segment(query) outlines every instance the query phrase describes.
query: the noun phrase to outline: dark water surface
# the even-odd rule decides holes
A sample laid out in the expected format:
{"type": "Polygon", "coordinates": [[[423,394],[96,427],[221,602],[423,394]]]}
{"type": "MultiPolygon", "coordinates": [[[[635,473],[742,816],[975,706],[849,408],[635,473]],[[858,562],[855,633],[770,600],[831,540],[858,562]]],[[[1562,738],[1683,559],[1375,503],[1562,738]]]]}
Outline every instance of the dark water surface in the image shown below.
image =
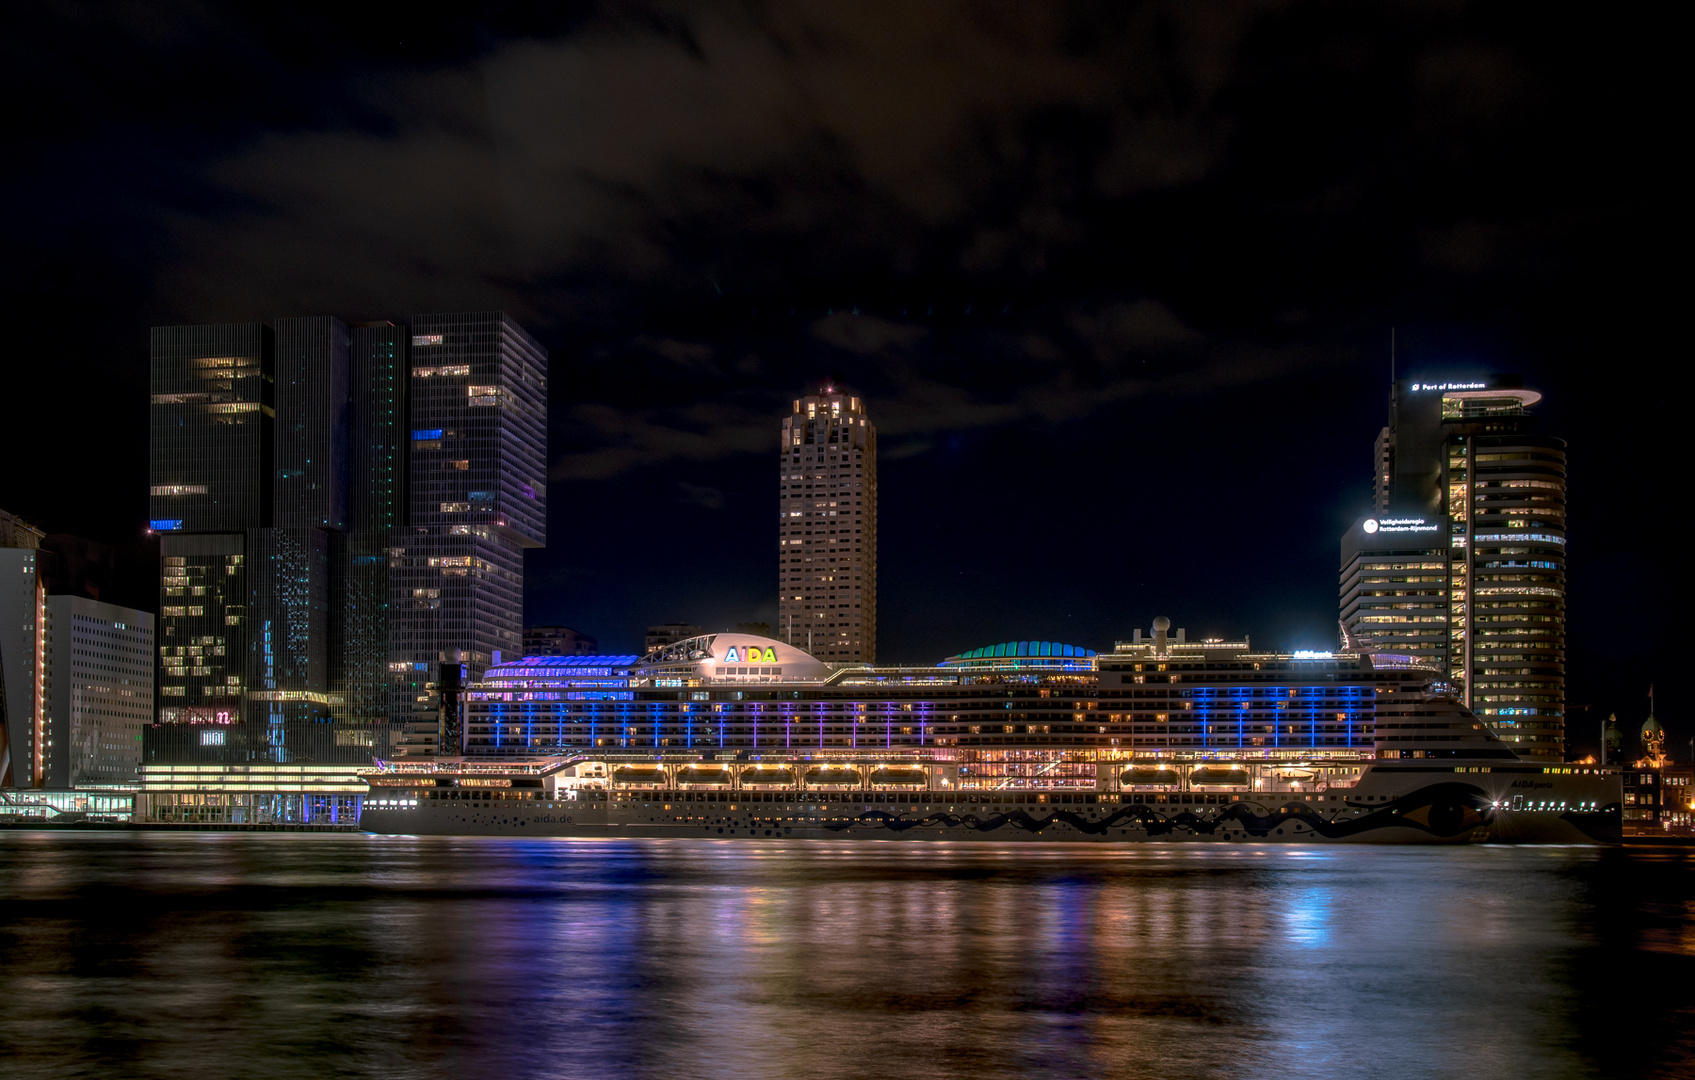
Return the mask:
{"type": "Polygon", "coordinates": [[[555,841],[314,835],[0,832],[0,1077],[38,1077],[874,1077],[1515,1077],[1695,1075],[1695,855],[1678,851],[1476,848],[1461,849],[1015,846],[749,841],[555,841]]]}

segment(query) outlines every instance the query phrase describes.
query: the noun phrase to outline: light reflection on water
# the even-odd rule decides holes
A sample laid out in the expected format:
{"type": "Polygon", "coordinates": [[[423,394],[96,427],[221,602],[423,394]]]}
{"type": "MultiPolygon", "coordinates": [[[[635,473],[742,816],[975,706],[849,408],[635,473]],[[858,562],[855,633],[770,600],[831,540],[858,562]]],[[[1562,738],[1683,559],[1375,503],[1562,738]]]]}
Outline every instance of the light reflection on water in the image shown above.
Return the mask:
{"type": "Polygon", "coordinates": [[[0,832],[0,1069],[7,1077],[62,1076],[882,1077],[1003,1076],[1263,1077],[1676,1075],[1695,1048],[1688,988],[1695,987],[1695,921],[1688,854],[1577,849],[1358,849],[669,841],[565,841],[337,836],[0,832]],[[1620,986],[1668,989],[1620,995],[1620,986]]]}

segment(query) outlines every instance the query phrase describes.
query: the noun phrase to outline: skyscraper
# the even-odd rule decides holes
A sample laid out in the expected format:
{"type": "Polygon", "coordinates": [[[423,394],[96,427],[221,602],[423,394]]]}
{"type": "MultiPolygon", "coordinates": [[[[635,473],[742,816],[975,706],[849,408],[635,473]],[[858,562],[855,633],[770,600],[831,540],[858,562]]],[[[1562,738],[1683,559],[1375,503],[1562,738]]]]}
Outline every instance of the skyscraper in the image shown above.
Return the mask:
{"type": "MultiPolygon", "coordinates": [[[[83,596],[53,592],[49,569],[57,553],[41,546],[42,532],[0,511],[0,787],[56,788],[133,784],[136,779],[141,728],[152,718],[154,676],[153,615],[83,596]]],[[[60,536],[61,543],[78,539],[60,536]]]]}
{"type": "Polygon", "coordinates": [[[413,317],[411,321],[409,520],[393,531],[388,552],[391,600],[390,719],[408,724],[408,750],[427,751],[436,733],[443,665],[455,665],[464,678],[474,678],[502,656],[518,655],[522,648],[524,550],[546,545],[546,455],[547,353],[512,318],[497,312],[413,317]]]}
{"type": "Polygon", "coordinates": [[[1385,651],[1414,654],[1437,665],[1472,709],[1520,752],[1558,760],[1564,753],[1566,462],[1564,441],[1537,433],[1531,409],[1542,397],[1512,376],[1462,381],[1403,380],[1391,392],[1389,421],[1374,447],[1374,507],[1342,538],[1341,619],[1349,634],[1385,651]]]}
{"type": "Polygon", "coordinates": [[[139,778],[142,730],[153,720],[153,695],[155,672],[153,615],[75,595],[49,595],[44,605],[43,724],[46,740],[43,786],[54,789],[133,786],[139,778]]]}
{"type": "Polygon", "coordinates": [[[502,313],[417,317],[411,326],[382,322],[350,326],[328,316],[275,319],[269,323],[155,328],[153,335],[151,527],[162,535],[159,718],[166,722],[252,723],[270,730],[215,745],[270,746],[286,761],[292,725],[328,720],[368,725],[433,711],[439,664],[450,661],[478,674],[498,653],[519,651],[522,625],[522,549],[545,541],[546,356],[533,340],[502,313]]]}
{"type": "Polygon", "coordinates": [[[0,725],[0,787],[40,787],[44,783],[47,756],[43,672],[46,646],[44,631],[46,597],[40,576],[40,532],[7,515],[0,515],[0,538],[12,545],[0,547],[0,725]]]}
{"type": "Polygon", "coordinates": [[[392,603],[388,562],[395,531],[406,522],[408,469],[409,328],[386,321],[358,325],[352,330],[349,389],[350,470],[348,493],[349,528],[332,568],[341,613],[332,626],[331,688],[340,695],[347,718],[355,722],[386,721],[390,712],[389,627],[392,603]]]}
{"type": "Polygon", "coordinates": [[[150,429],[150,515],[152,529],[161,534],[160,618],[156,630],[160,653],[159,710],[161,720],[231,722],[241,718],[248,673],[247,533],[270,525],[275,411],[274,332],[262,323],[153,328],[150,429]]]}
{"type": "Polygon", "coordinates": [[[876,435],[859,398],[829,387],[794,402],[792,413],[782,421],[779,463],[779,594],[777,636],[830,663],[874,662],[876,655],[877,484],[876,471],[876,435]]]}

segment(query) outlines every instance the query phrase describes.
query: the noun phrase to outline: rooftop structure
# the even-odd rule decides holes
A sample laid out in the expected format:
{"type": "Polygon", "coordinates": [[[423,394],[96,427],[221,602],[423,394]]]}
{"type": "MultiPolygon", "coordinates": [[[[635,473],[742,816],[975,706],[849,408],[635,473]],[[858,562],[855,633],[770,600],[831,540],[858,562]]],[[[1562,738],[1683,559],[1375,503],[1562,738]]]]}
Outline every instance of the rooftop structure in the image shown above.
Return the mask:
{"type": "Polygon", "coordinates": [[[13,514],[0,510],[0,548],[16,548],[35,549],[40,547],[45,534],[39,529],[13,514]]]}

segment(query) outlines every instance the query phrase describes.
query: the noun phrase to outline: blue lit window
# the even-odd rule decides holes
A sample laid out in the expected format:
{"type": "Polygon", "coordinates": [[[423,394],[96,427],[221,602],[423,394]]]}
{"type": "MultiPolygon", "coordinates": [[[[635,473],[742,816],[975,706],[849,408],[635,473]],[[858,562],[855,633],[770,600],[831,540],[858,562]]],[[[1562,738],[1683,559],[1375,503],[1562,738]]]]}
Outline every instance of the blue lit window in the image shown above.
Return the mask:
{"type": "Polygon", "coordinates": [[[423,430],[419,429],[412,432],[412,438],[415,440],[426,440],[439,439],[443,437],[444,429],[435,429],[423,430]]]}
{"type": "Polygon", "coordinates": [[[154,519],[150,522],[150,526],[153,531],[177,531],[182,529],[183,525],[183,519],[154,519]]]}

